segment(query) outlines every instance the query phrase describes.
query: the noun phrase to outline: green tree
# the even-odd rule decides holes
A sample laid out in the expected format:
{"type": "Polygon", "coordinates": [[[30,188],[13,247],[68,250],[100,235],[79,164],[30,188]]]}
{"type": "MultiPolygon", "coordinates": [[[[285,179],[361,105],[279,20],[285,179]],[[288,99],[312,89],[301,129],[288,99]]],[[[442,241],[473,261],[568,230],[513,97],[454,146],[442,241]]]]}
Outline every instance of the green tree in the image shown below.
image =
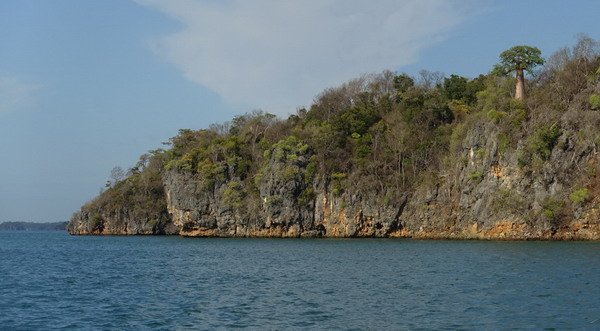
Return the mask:
{"type": "Polygon", "coordinates": [[[394,88],[396,91],[396,101],[400,102],[401,101],[405,98],[404,94],[412,87],[416,84],[413,78],[407,74],[403,73],[402,74],[395,76],[393,80],[393,84],[394,88]]]}
{"type": "Polygon", "coordinates": [[[454,74],[449,77],[444,79],[443,88],[444,95],[450,100],[462,100],[466,99],[466,94],[468,79],[454,74]]]}
{"type": "Polygon", "coordinates": [[[472,105],[477,102],[477,93],[485,89],[485,83],[488,76],[480,75],[477,77],[472,79],[467,82],[466,88],[464,96],[464,100],[467,104],[472,105]]]}
{"type": "Polygon", "coordinates": [[[541,52],[538,48],[529,46],[522,45],[520,46],[515,46],[505,51],[500,54],[500,63],[495,66],[494,71],[497,73],[508,74],[514,71],[516,72],[516,80],[515,99],[519,100],[523,100],[525,96],[525,88],[524,71],[531,71],[535,66],[544,64],[544,60],[541,56],[541,52]]]}

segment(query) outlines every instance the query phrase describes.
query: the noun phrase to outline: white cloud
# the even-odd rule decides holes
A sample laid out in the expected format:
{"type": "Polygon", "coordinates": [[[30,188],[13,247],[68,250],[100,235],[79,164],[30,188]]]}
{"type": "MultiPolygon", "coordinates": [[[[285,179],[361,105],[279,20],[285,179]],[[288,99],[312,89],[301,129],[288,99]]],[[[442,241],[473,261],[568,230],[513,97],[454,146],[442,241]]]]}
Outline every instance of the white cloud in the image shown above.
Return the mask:
{"type": "Polygon", "coordinates": [[[152,47],[179,68],[187,78],[216,92],[229,102],[282,114],[294,112],[296,107],[309,104],[313,97],[325,88],[338,85],[361,74],[396,68],[416,61],[419,52],[444,37],[445,33],[465,19],[474,4],[470,1],[426,0],[386,0],[370,1],[348,0],[312,0],[296,1],[262,0],[197,1],[189,0],[135,0],[139,3],[157,9],[182,23],[182,30],[173,34],[153,39],[152,47]]]}
{"type": "Polygon", "coordinates": [[[33,94],[38,88],[38,86],[25,82],[17,78],[10,76],[0,76],[0,113],[21,109],[30,105],[33,101],[33,94]]]}

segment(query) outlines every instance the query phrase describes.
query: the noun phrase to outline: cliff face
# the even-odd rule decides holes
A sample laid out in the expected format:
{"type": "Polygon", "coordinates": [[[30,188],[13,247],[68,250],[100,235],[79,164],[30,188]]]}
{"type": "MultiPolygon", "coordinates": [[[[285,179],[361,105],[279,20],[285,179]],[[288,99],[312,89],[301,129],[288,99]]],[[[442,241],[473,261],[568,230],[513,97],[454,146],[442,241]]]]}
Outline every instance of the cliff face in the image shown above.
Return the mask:
{"type": "Polygon", "coordinates": [[[67,227],[68,233],[80,235],[93,234],[117,235],[178,234],[180,229],[173,224],[167,209],[162,180],[159,170],[162,166],[155,160],[146,165],[144,171],[135,173],[102,193],[98,197],[81,207],[79,211],[74,213],[67,227]]]}
{"type": "Polygon", "coordinates": [[[308,185],[304,182],[305,162],[294,162],[296,176],[286,179],[280,174],[291,165],[271,159],[268,174],[259,187],[261,200],[255,210],[249,212],[247,206],[232,207],[224,196],[230,182],[223,184],[208,195],[198,188],[202,180],[176,171],[168,172],[164,178],[168,209],[174,224],[182,229],[181,234],[189,236],[348,237],[397,237],[479,239],[540,239],[579,240],[600,239],[600,198],[587,196],[588,202],[571,202],[571,206],[564,206],[569,194],[566,190],[579,180],[582,169],[595,172],[598,160],[594,144],[573,142],[574,132],[568,131],[562,132],[549,158],[534,170],[519,165],[526,142],[519,141],[517,149],[511,152],[499,150],[498,133],[492,124],[481,124],[470,130],[460,145],[461,152],[459,162],[442,169],[437,176],[426,181],[397,201],[384,203],[385,196],[361,194],[349,187],[342,193],[332,193],[331,185],[319,178],[308,185]],[[307,189],[314,192],[308,201],[299,199],[307,189]]]}
{"type": "Polygon", "coordinates": [[[399,217],[406,202],[406,197],[397,204],[383,204],[381,198],[375,195],[365,196],[351,190],[343,192],[332,192],[331,185],[322,178],[311,179],[309,164],[310,152],[299,156],[293,152],[275,148],[264,173],[256,181],[259,199],[252,199],[237,177],[221,183],[211,190],[205,190],[203,179],[184,172],[173,170],[165,173],[164,178],[167,206],[175,226],[181,228],[180,234],[186,236],[265,237],[387,237],[399,227],[399,217]]]}
{"type": "Polygon", "coordinates": [[[583,132],[594,132],[593,128],[600,124],[600,115],[594,112],[573,124],[571,112],[566,114],[554,125],[564,128],[556,137],[544,159],[531,154],[531,137],[520,137],[513,148],[502,145],[503,135],[495,124],[487,121],[476,121],[467,125],[453,157],[446,160],[438,171],[428,176],[410,191],[402,192],[397,199],[390,199],[380,193],[365,194],[359,187],[347,186],[341,189],[334,180],[311,175],[311,152],[274,147],[263,171],[251,181],[232,176],[207,188],[206,180],[197,174],[174,169],[162,173],[162,194],[155,198],[164,200],[165,209],[132,210],[128,205],[109,211],[102,206],[88,205],[74,215],[68,227],[71,234],[108,234],[127,235],[150,234],[179,234],[185,236],[252,237],[397,237],[473,239],[517,239],[600,240],[600,199],[587,189],[579,190],[581,197],[572,195],[581,187],[598,188],[599,161],[595,140],[586,139],[583,132]],[[581,122],[592,129],[586,131],[581,122]]]}
{"type": "MultiPolygon", "coordinates": [[[[527,139],[519,140],[516,150],[502,149],[498,132],[492,124],[479,124],[469,131],[460,147],[462,158],[458,163],[442,170],[437,178],[432,179],[429,184],[419,186],[412,195],[405,212],[401,215],[402,234],[422,238],[522,239],[593,240],[600,239],[599,199],[586,189],[577,189],[586,185],[592,187],[597,187],[598,156],[595,142],[581,138],[582,130],[578,130],[568,119],[574,114],[567,114],[554,124],[566,128],[558,137],[546,160],[527,160],[527,139]]],[[[594,113],[585,115],[586,125],[598,125],[598,115],[594,113]]]]}
{"type": "Polygon", "coordinates": [[[136,214],[125,209],[114,212],[107,212],[101,209],[97,210],[84,206],[81,210],[75,213],[68,224],[67,229],[70,234],[79,235],[143,235],[166,234],[179,234],[179,229],[171,221],[168,215],[153,216],[136,214]]]}

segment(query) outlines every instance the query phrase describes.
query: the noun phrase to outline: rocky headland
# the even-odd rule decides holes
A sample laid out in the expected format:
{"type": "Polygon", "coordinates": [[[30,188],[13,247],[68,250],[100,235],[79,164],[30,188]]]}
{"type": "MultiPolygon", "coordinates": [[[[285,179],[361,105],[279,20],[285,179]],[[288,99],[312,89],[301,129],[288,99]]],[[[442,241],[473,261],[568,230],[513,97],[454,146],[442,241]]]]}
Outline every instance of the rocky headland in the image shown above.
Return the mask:
{"type": "Polygon", "coordinates": [[[528,82],[527,100],[514,100],[514,78],[489,74],[470,79],[454,75],[446,77],[427,72],[418,78],[386,72],[361,78],[322,92],[309,109],[302,109],[285,120],[259,111],[239,116],[230,122],[201,130],[183,130],[170,141],[169,149],[159,149],[144,155],[128,174],[74,214],[68,226],[70,234],[100,234],[123,235],[168,234],[210,237],[399,237],[448,239],[552,240],[600,240],[600,110],[600,59],[597,54],[578,54],[574,46],[572,55],[565,59],[550,58],[541,72],[528,82]]]}

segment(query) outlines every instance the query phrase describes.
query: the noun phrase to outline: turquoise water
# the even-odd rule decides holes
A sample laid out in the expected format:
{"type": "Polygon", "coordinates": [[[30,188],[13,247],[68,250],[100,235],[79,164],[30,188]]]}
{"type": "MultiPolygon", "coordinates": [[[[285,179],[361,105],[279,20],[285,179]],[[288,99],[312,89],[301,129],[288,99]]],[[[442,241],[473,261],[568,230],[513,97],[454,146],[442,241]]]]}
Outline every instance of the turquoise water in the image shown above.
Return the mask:
{"type": "Polygon", "coordinates": [[[600,243],[570,242],[511,242],[372,240],[192,239],[174,237],[72,237],[60,232],[33,233],[21,232],[0,232],[0,329],[22,330],[39,329],[183,329],[247,328],[254,329],[416,329],[600,329],[600,243]]]}

